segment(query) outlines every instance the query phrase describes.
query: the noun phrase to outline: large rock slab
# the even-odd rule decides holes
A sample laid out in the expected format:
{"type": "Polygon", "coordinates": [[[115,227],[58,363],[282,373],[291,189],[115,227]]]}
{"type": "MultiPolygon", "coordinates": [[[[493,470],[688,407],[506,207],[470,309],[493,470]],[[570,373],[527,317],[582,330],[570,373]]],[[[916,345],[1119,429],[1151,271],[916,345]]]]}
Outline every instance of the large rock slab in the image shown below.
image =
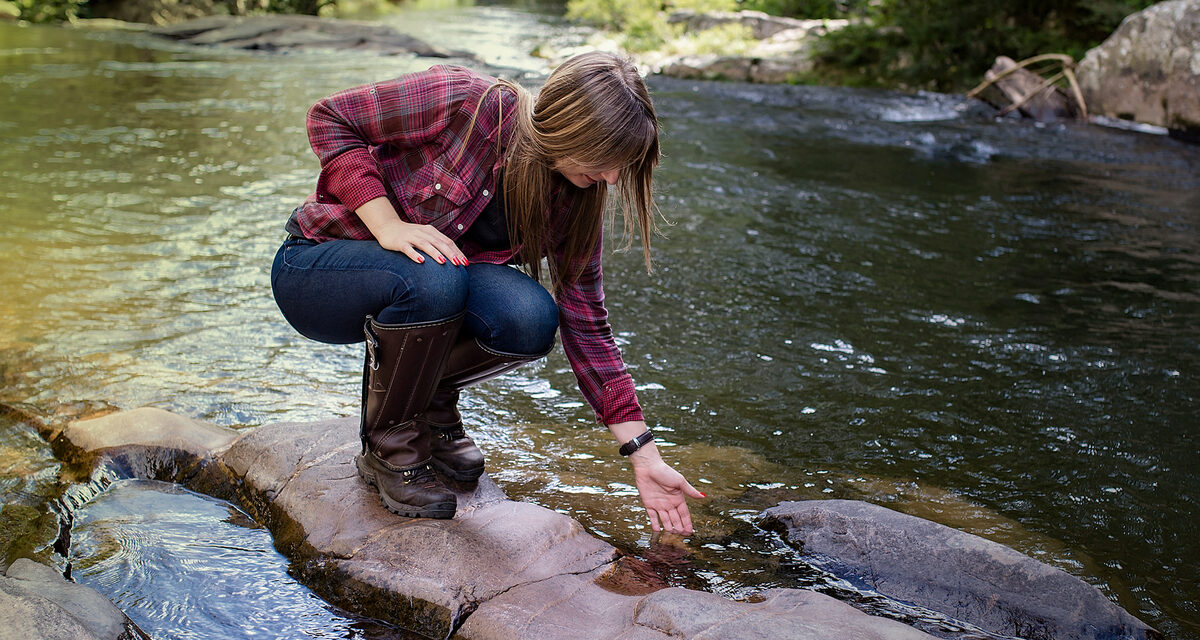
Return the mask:
{"type": "Polygon", "coordinates": [[[785,502],[762,513],[761,525],[782,532],[789,542],[800,547],[808,559],[834,573],[894,599],[933,610],[997,634],[1024,638],[1065,640],[1082,639],[1104,640],[1161,638],[1157,632],[1109,600],[1100,590],[1061,570],[1045,565],[1008,547],[935,523],[869,503],[847,500],[785,502]]]}
{"type": "Polygon", "coordinates": [[[213,15],[171,25],[149,29],[151,33],[189,44],[284,52],[311,49],[344,49],[367,50],[390,54],[407,53],[423,57],[476,59],[471,53],[445,49],[379,24],[365,22],[297,15],[272,14],[256,16],[233,16],[213,15]]]}
{"type": "MultiPolygon", "coordinates": [[[[931,637],[899,622],[870,616],[828,596],[800,590],[772,590],[757,602],[736,602],[715,594],[668,587],[635,558],[623,557],[614,547],[588,534],[576,520],[537,505],[508,500],[486,473],[475,486],[455,487],[460,506],[453,520],[406,519],[388,512],[379,502],[378,494],[359,479],[352,459],[359,449],[357,418],[305,423],[279,423],[237,432],[160,411],[143,409],[70,424],[62,439],[96,461],[121,459],[120,469],[134,477],[177,480],[190,488],[236,502],[272,530],[277,548],[292,560],[292,571],[322,597],[352,612],[390,621],[427,637],[460,637],[472,640],[614,638],[626,640],[664,640],[668,638],[847,638],[917,640],[931,637]]],[[[33,588],[15,597],[14,612],[40,607],[44,596],[33,588]]]]}
{"type": "Polygon", "coordinates": [[[517,587],[572,573],[586,573],[617,560],[617,549],[589,535],[576,520],[533,504],[509,501],[486,475],[473,487],[459,492],[459,510],[452,520],[407,519],[395,516],[380,504],[378,494],[359,479],[352,459],[359,449],[357,419],[343,419],[325,422],[273,424],[256,429],[236,441],[221,458],[230,471],[244,483],[243,491],[272,528],[278,548],[306,568],[306,581],[321,594],[354,610],[396,623],[430,637],[445,637],[481,603],[517,587]]]}
{"type": "Polygon", "coordinates": [[[1200,0],[1168,0],[1128,16],[1111,36],[1097,47],[1088,51],[1078,67],[1077,76],[1090,113],[1169,128],[1176,135],[1200,141],[1200,0]]]}
{"type": "Polygon", "coordinates": [[[67,581],[57,571],[27,559],[19,559],[11,565],[0,579],[0,640],[121,640],[150,639],[147,635],[120,610],[102,595],[89,587],[67,581]]]}

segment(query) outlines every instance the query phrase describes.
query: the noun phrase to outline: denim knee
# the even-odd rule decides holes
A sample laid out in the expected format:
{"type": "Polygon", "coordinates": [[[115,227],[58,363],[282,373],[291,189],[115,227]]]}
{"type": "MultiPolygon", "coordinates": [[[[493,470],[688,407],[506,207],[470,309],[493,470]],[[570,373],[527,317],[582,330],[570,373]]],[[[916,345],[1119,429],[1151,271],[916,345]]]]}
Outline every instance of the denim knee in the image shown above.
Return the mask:
{"type": "Polygon", "coordinates": [[[439,265],[428,257],[424,263],[414,270],[418,272],[416,278],[411,272],[403,274],[393,273],[388,274],[391,303],[380,311],[376,319],[383,324],[398,324],[434,321],[458,315],[465,310],[468,291],[468,279],[464,268],[448,264],[439,265]]]}
{"type": "Polygon", "coordinates": [[[479,339],[484,346],[500,352],[523,355],[540,355],[550,350],[554,343],[559,321],[558,307],[553,298],[540,284],[513,268],[499,265],[472,265],[467,269],[470,276],[470,292],[467,303],[466,328],[479,339]]]}

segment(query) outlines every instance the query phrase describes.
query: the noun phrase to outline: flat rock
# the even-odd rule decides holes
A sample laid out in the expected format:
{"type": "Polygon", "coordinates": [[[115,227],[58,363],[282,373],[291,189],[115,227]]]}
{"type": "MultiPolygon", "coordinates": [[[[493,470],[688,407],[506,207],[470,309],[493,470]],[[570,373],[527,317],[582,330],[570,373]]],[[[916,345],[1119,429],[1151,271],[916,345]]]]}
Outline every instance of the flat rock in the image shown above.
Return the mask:
{"type": "Polygon", "coordinates": [[[476,59],[471,53],[444,49],[380,24],[297,15],[272,14],[257,16],[208,16],[168,26],[152,28],[151,33],[189,44],[275,51],[292,51],[308,49],[340,49],[370,50],[390,54],[407,53],[423,57],[476,59]]]}
{"type": "Polygon", "coordinates": [[[205,467],[212,461],[214,453],[228,447],[236,437],[235,431],[168,412],[161,409],[145,407],[70,423],[62,435],[80,451],[88,454],[105,453],[121,473],[128,476],[169,481],[176,481],[205,467]]]}
{"type": "MultiPolygon", "coordinates": [[[[173,475],[191,489],[234,501],[271,529],[277,548],[291,560],[294,574],[322,597],[354,613],[382,619],[428,637],[459,637],[477,640],[611,638],[626,640],[664,640],[668,638],[846,638],[914,640],[931,637],[896,621],[870,616],[828,596],[800,590],[772,590],[756,602],[736,602],[715,594],[668,587],[638,559],[622,556],[614,547],[588,534],[576,520],[537,505],[509,500],[487,474],[471,486],[455,486],[460,506],[452,520],[413,519],[396,516],[381,506],[378,494],[359,479],[353,460],[359,449],[357,417],[309,423],[281,423],[235,432],[153,409],[141,409],[70,424],[65,440],[101,460],[113,456],[126,461],[119,467],[133,477],[164,480],[173,476],[151,460],[174,459],[199,461],[203,472],[173,475]]],[[[21,619],[50,606],[52,589],[13,590],[11,570],[0,594],[21,619]]],[[[73,618],[56,614],[64,630],[45,632],[48,638],[113,637],[87,635],[73,618]]]]}
{"type": "Polygon", "coordinates": [[[1200,0],[1170,0],[1155,4],[1126,18],[1112,35],[1098,46],[1088,51],[1078,66],[1077,76],[1090,113],[1164,127],[1180,137],[1200,141],[1200,0]]]}
{"type": "Polygon", "coordinates": [[[574,519],[533,504],[509,501],[486,475],[470,490],[459,492],[459,510],[452,520],[408,519],[393,515],[380,504],[378,494],[359,479],[352,458],[359,451],[357,418],[324,422],[276,424],[260,427],[235,442],[221,458],[231,472],[244,481],[244,490],[270,501],[260,506],[275,533],[277,546],[294,560],[318,570],[309,572],[308,583],[335,602],[355,602],[362,613],[392,621],[430,637],[444,637],[481,603],[518,586],[572,573],[585,573],[615,561],[617,549],[591,536],[574,519]]]}
{"type": "Polygon", "coordinates": [[[1106,640],[1160,638],[1160,634],[1115,604],[1096,588],[1062,570],[1045,565],[1006,546],[923,519],[864,502],[845,500],[785,502],[762,512],[761,525],[779,531],[810,560],[833,573],[893,599],[933,610],[996,634],[1026,638],[1063,640],[1084,639],[1106,640]]]}
{"type": "Polygon", "coordinates": [[[27,559],[19,559],[12,564],[0,579],[0,640],[27,640],[34,638],[41,640],[120,640],[149,639],[147,635],[121,611],[101,594],[86,586],[67,581],[55,570],[27,559]]]}

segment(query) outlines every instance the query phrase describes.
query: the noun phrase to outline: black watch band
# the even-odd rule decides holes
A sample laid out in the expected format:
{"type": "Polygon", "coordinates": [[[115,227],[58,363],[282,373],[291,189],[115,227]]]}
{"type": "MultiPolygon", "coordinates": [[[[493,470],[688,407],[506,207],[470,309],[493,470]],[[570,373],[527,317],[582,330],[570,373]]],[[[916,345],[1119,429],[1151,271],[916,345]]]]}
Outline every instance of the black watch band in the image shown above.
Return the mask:
{"type": "Polygon", "coordinates": [[[619,452],[622,456],[628,456],[641,448],[654,439],[654,434],[648,428],[646,431],[628,442],[624,444],[620,447],[619,452]]]}

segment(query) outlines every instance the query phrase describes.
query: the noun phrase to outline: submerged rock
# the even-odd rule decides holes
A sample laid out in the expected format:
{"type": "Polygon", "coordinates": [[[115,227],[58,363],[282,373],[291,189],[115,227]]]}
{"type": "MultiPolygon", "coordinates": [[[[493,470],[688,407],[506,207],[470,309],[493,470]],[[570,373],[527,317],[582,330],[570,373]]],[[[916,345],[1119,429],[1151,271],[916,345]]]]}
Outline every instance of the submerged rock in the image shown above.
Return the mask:
{"type": "Polygon", "coordinates": [[[1127,17],[1113,34],[1097,47],[1088,51],[1078,67],[1077,74],[1089,111],[1094,114],[1165,127],[1177,136],[1200,141],[1200,0],[1168,0],[1127,17]]]}
{"type": "Polygon", "coordinates": [[[67,581],[55,570],[27,559],[19,559],[11,565],[0,579],[0,640],[134,640],[150,638],[119,609],[102,595],[89,587],[67,581]]]}
{"type": "Polygon", "coordinates": [[[837,575],[860,584],[887,597],[936,611],[996,634],[1032,639],[1062,640],[1085,639],[1104,640],[1161,638],[1160,634],[1109,600],[1096,588],[1061,570],[1045,565],[1006,546],[929,521],[864,502],[848,500],[815,500],[782,503],[763,512],[760,524],[784,534],[789,542],[800,547],[808,559],[837,575]]]}

